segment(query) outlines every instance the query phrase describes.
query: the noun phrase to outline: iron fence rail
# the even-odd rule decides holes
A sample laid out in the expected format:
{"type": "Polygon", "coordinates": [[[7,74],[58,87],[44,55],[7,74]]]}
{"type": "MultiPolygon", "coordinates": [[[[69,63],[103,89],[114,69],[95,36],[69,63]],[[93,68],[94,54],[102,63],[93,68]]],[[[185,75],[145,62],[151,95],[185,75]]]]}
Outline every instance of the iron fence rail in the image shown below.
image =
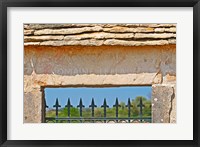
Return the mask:
{"type": "MultiPolygon", "coordinates": [[[[143,109],[145,106],[143,103],[142,97],[141,99],[140,97],[139,104],[136,106],[139,107],[139,116],[137,117],[131,117],[131,109],[133,106],[134,105],[131,105],[130,97],[128,100],[127,105],[124,106],[127,107],[128,110],[127,117],[119,117],[119,109],[121,106],[119,103],[118,98],[116,98],[115,102],[116,103],[112,106],[115,107],[115,117],[107,117],[107,108],[109,108],[109,106],[107,104],[106,99],[104,99],[103,103],[101,106],[102,109],[103,107],[103,116],[105,117],[95,117],[94,111],[97,106],[93,98],[92,99],[91,105],[89,105],[89,107],[91,110],[91,117],[83,117],[83,108],[85,108],[85,107],[81,98],[80,99],[79,103],[77,106],[78,109],[79,107],[79,117],[71,117],[71,113],[70,108],[73,108],[72,104],[71,106],[70,98],[68,98],[67,103],[65,106],[66,109],[67,107],[67,116],[65,117],[59,117],[58,115],[59,109],[61,106],[59,103],[58,98],[57,98],[55,103],[56,104],[52,106],[55,108],[55,117],[45,117],[44,123],[55,122],[55,123],[62,122],[70,123],[73,122],[81,122],[79,123],[88,122],[93,122],[91,123],[98,122],[108,123],[112,122],[116,123],[120,122],[127,123],[135,122],[146,123],[151,123],[151,117],[143,117],[143,109]]],[[[49,108],[48,107],[46,104],[46,99],[45,101],[45,108],[49,108]]]]}

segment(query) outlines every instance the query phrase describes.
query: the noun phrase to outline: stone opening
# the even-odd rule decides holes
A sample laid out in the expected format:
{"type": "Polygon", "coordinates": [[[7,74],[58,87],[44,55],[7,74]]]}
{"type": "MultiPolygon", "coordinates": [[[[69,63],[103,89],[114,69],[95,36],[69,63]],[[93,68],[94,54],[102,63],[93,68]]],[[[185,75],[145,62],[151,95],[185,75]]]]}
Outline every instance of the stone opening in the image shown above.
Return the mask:
{"type": "MultiPolygon", "coordinates": [[[[146,119],[145,122],[151,122],[151,86],[131,86],[109,87],[94,87],[92,86],[88,87],[66,87],[68,88],[58,87],[54,88],[50,87],[45,87],[43,93],[44,91],[43,112],[43,122],[48,122],[46,118],[56,118],[56,110],[53,106],[55,105],[57,99],[60,106],[58,112],[58,118],[68,118],[68,111],[70,111],[70,118],[80,117],[79,113],[80,109],[77,106],[81,99],[85,107],[83,109],[83,118],[91,118],[92,110],[89,106],[90,106],[93,99],[96,106],[94,109],[94,118],[99,118],[99,119],[104,117],[104,110],[102,106],[105,100],[108,107],[106,110],[106,118],[116,118],[115,108],[114,105],[117,99],[119,102],[120,107],[119,110],[119,118],[125,118],[123,121],[128,122],[128,117],[135,118],[134,120],[130,120],[130,122],[140,122],[140,120],[136,118],[140,117],[140,108],[138,107],[141,97],[142,102],[145,107],[142,108],[141,117],[146,119]],[[67,108],[68,101],[74,107],[67,108]],[[129,103],[128,102],[130,99],[130,110],[128,108],[129,103]],[[130,115],[128,115],[130,111],[130,115]]],[[[101,123],[104,121],[93,121],[95,122],[101,123]]],[[[106,122],[114,122],[108,119],[106,122]]],[[[61,123],[67,123],[67,120],[65,120],[61,123]]],[[[70,121],[72,122],[79,123],[79,121],[70,121]]],[[[91,123],[92,121],[87,121],[91,123]]]]}

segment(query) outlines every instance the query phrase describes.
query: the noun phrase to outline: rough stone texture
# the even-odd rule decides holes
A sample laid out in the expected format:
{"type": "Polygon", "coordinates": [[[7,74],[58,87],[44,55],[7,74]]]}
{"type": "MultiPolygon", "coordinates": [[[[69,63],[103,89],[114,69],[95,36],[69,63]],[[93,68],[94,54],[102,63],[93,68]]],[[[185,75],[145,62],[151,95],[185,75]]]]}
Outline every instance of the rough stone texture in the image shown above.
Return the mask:
{"type": "Polygon", "coordinates": [[[171,87],[176,81],[176,45],[154,46],[125,46],[70,46],[45,46],[29,45],[24,47],[24,122],[38,123],[42,121],[42,88],[46,86],[54,87],[87,86],[95,86],[99,87],[106,86],[118,86],[127,85],[134,86],[153,85],[154,96],[160,96],[161,98],[165,97],[162,104],[163,108],[158,108],[162,111],[153,115],[153,121],[160,117],[161,113],[165,116],[162,122],[172,122],[176,122],[175,97],[172,105],[171,115],[166,115],[169,111],[169,97],[165,95],[171,95],[171,87]],[[170,84],[169,88],[165,90],[163,84],[170,84]],[[164,115],[164,108],[167,111],[164,115]],[[160,86],[162,90],[159,90],[160,86]]]}
{"type": "Polygon", "coordinates": [[[60,29],[54,30],[56,29],[52,29],[36,30],[34,33],[34,35],[48,35],[46,34],[50,35],[48,34],[53,35],[51,34],[56,35],[65,34],[63,35],[70,34],[77,34],[87,32],[93,32],[97,31],[97,32],[102,30],[102,27],[98,26],[94,26],[96,27],[92,27],[76,28],[60,29]]]}
{"type": "MultiPolygon", "coordinates": [[[[68,87],[72,86],[76,87],[81,86],[92,86],[96,87],[109,86],[121,86],[125,85],[125,86],[129,85],[131,86],[135,86],[142,85],[140,86],[147,85],[151,85],[152,82],[155,76],[155,73],[141,73],[139,74],[130,74],[110,75],[99,75],[91,74],[85,75],[87,74],[72,76],[67,75],[63,76],[62,75],[46,74],[40,74],[35,78],[33,83],[29,83],[32,84],[33,84],[38,88],[42,86],[59,87],[59,86],[64,87],[68,87]]],[[[28,87],[31,85],[26,85],[23,89],[27,92],[31,92],[32,90],[32,88],[28,87]]],[[[25,75],[24,78],[28,80],[32,80],[32,75],[25,75]]]]}
{"type": "Polygon", "coordinates": [[[25,41],[24,46],[35,45],[40,45],[40,42],[26,42],[25,41]]]}
{"type": "Polygon", "coordinates": [[[152,111],[153,123],[175,123],[176,121],[174,118],[176,112],[175,103],[175,94],[176,96],[175,89],[175,85],[173,84],[157,84],[152,86],[152,111]]]}
{"type": "Polygon", "coordinates": [[[152,84],[161,84],[163,82],[163,78],[162,73],[158,72],[155,77],[152,84]]]}
{"type": "Polygon", "coordinates": [[[154,28],[143,27],[142,29],[142,27],[132,28],[117,26],[116,27],[108,28],[104,28],[103,31],[108,32],[117,33],[121,32],[119,33],[133,32],[133,33],[140,32],[154,32],[154,28]]]}
{"type": "Polygon", "coordinates": [[[40,45],[53,46],[70,46],[74,45],[73,46],[77,45],[90,46],[99,46],[103,45],[103,40],[99,40],[92,39],[88,40],[81,40],[65,41],[45,41],[40,43],[40,45]]]}
{"type": "Polygon", "coordinates": [[[24,114],[24,123],[40,123],[42,120],[42,107],[41,103],[42,97],[42,91],[41,93],[40,88],[31,88],[31,91],[30,92],[26,91],[24,93],[24,111],[25,109],[24,114]]]}
{"type": "Polygon", "coordinates": [[[37,42],[41,41],[54,40],[63,40],[64,38],[64,36],[25,36],[24,38],[24,42],[37,42]]]}
{"type": "Polygon", "coordinates": [[[115,38],[119,38],[123,39],[124,38],[128,38],[130,39],[134,37],[134,34],[132,33],[116,34],[110,33],[101,32],[97,32],[97,33],[86,34],[72,35],[65,36],[64,40],[74,40],[89,39],[106,39],[115,38]]]}
{"type": "Polygon", "coordinates": [[[168,43],[171,44],[176,44],[176,39],[168,39],[168,43]]]}
{"type": "Polygon", "coordinates": [[[134,37],[135,38],[139,39],[144,38],[152,38],[161,39],[172,38],[176,37],[176,35],[172,33],[162,33],[164,34],[156,33],[151,34],[141,33],[136,33],[134,37]]]}
{"type": "Polygon", "coordinates": [[[172,28],[155,28],[155,30],[153,31],[158,32],[170,32],[175,33],[176,32],[176,28],[174,27],[170,27],[172,28]]]}
{"type": "Polygon", "coordinates": [[[73,46],[77,45],[90,46],[94,46],[109,45],[113,45],[130,46],[143,46],[152,45],[150,46],[157,45],[162,45],[175,44],[174,42],[170,41],[170,42],[166,40],[162,40],[146,41],[128,41],[113,39],[109,39],[105,41],[101,40],[89,39],[87,40],[76,40],[60,41],[45,41],[40,43],[40,45],[53,46],[73,46]]]}
{"type": "MultiPolygon", "coordinates": [[[[34,70],[36,74],[44,74],[67,75],[92,74],[99,75],[140,74],[148,74],[155,73],[152,75],[156,76],[157,73],[162,73],[165,77],[167,73],[171,73],[171,75],[175,75],[176,71],[176,64],[175,45],[170,45],[166,46],[143,46],[135,47],[113,46],[103,46],[95,47],[85,46],[64,46],[60,47],[44,46],[26,46],[24,54],[24,75],[31,75],[34,70]]],[[[144,76],[140,78],[145,78],[144,76]]]]}
{"type": "Polygon", "coordinates": [[[34,34],[34,30],[24,30],[24,35],[33,35],[34,34]]]}
{"type": "Polygon", "coordinates": [[[175,96],[172,100],[172,107],[170,117],[170,123],[176,123],[176,118],[177,114],[176,107],[176,84],[175,83],[173,89],[174,87],[174,92],[175,96]]]}
{"type": "Polygon", "coordinates": [[[30,42],[39,42],[38,46],[39,45],[58,46],[74,46],[78,45],[87,46],[114,45],[131,46],[158,45],[176,44],[176,24],[24,24],[24,45],[30,42]]]}
{"type": "Polygon", "coordinates": [[[163,27],[176,27],[176,24],[140,24],[140,26],[145,27],[143,26],[156,28],[163,27]]]}
{"type": "Polygon", "coordinates": [[[24,27],[26,29],[35,29],[35,30],[51,28],[51,29],[66,28],[71,28],[88,27],[99,26],[107,28],[119,26],[126,27],[147,27],[152,28],[150,27],[155,28],[165,27],[167,28],[172,27],[176,27],[176,24],[25,24],[24,27]]]}
{"type": "Polygon", "coordinates": [[[162,40],[146,41],[127,41],[114,39],[110,39],[108,40],[107,40],[102,44],[107,45],[115,45],[130,46],[140,46],[155,45],[167,45],[170,43],[166,40],[162,40]]]}

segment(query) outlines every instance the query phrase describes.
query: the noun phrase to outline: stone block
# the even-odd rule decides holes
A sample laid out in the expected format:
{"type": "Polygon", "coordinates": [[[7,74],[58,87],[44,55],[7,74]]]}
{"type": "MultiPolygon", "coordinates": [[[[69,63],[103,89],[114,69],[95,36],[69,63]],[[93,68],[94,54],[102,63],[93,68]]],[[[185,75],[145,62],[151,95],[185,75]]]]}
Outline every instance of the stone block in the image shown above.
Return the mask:
{"type": "Polygon", "coordinates": [[[112,38],[123,39],[123,38],[130,39],[134,37],[134,34],[132,33],[127,33],[121,34],[113,33],[97,32],[96,33],[84,34],[73,35],[69,35],[65,36],[64,40],[74,40],[89,39],[108,39],[112,38]]]}
{"type": "Polygon", "coordinates": [[[64,36],[24,36],[24,42],[35,42],[44,41],[59,40],[63,40],[64,38],[64,36]]]}
{"type": "MultiPolygon", "coordinates": [[[[152,85],[152,122],[155,123],[171,123],[172,111],[174,114],[174,112],[176,113],[175,107],[172,105],[174,104],[173,101],[175,101],[175,85],[171,84],[154,84],[156,85],[152,85]]],[[[175,122],[174,119],[173,122],[175,122]]],[[[173,116],[175,119],[174,115],[173,116]]]]}
{"type": "Polygon", "coordinates": [[[164,39],[168,38],[172,38],[176,37],[176,34],[172,33],[161,33],[163,34],[157,33],[150,33],[152,34],[148,33],[150,34],[144,33],[136,33],[134,37],[135,38],[139,39],[148,38],[164,39]]]}
{"type": "Polygon", "coordinates": [[[73,34],[77,34],[85,32],[96,32],[104,30],[101,28],[103,27],[97,26],[93,27],[89,27],[77,28],[69,28],[63,29],[65,28],[61,29],[50,29],[36,30],[34,33],[34,35],[53,35],[51,34],[58,35],[62,35],[73,34]]]}

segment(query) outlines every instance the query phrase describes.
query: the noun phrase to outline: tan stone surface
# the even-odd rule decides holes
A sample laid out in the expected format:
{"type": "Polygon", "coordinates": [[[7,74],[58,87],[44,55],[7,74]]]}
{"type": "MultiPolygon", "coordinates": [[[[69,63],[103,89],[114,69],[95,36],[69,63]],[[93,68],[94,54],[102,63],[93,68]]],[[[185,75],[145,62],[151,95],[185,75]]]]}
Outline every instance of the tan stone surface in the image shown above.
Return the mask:
{"type": "Polygon", "coordinates": [[[175,27],[172,27],[168,28],[155,28],[155,30],[153,31],[158,32],[163,32],[161,33],[165,32],[169,32],[176,33],[176,28],[175,27]]]}
{"type": "Polygon", "coordinates": [[[88,27],[99,26],[107,28],[106,27],[110,28],[111,27],[121,26],[124,27],[149,27],[156,28],[165,27],[167,28],[172,27],[176,27],[176,24],[140,24],[136,23],[130,24],[74,24],[68,23],[70,24],[63,24],[65,23],[61,24],[60,23],[58,24],[36,24],[32,23],[34,24],[25,24],[24,27],[26,29],[37,29],[35,30],[44,29],[50,28],[53,29],[63,28],[67,28],[88,27]]]}
{"type": "Polygon", "coordinates": [[[34,34],[34,30],[24,30],[24,35],[30,35],[34,34]]]}
{"type": "Polygon", "coordinates": [[[176,83],[176,75],[172,74],[168,74],[170,73],[166,74],[163,78],[163,83],[176,83]]]}
{"type": "Polygon", "coordinates": [[[27,46],[29,42],[38,42],[40,43],[37,45],[55,46],[80,45],[85,46],[91,46],[112,45],[133,46],[156,45],[161,45],[176,44],[176,24],[24,24],[24,44],[27,46]]]}
{"type": "Polygon", "coordinates": [[[167,122],[176,123],[176,93],[175,89],[176,77],[176,45],[152,46],[84,46],[47,46],[29,45],[24,47],[24,122],[38,123],[42,121],[42,88],[46,86],[54,87],[91,86],[95,87],[110,86],[118,86],[127,85],[131,86],[146,85],[153,85],[152,98],[153,121],[159,123],[167,122]]]}
{"type": "Polygon", "coordinates": [[[103,45],[103,42],[105,41],[101,40],[89,39],[91,40],[78,40],[62,41],[45,41],[40,43],[40,45],[51,46],[80,46],[78,45],[87,46],[99,46],[103,45]]]}
{"type": "Polygon", "coordinates": [[[174,74],[176,71],[175,65],[176,63],[176,55],[174,54],[175,50],[175,45],[169,46],[162,46],[164,47],[156,46],[133,47],[113,46],[107,46],[93,47],[85,46],[87,47],[79,46],[65,46],[61,47],[39,46],[26,46],[24,54],[25,54],[24,63],[24,75],[30,75],[34,70],[36,74],[44,74],[67,75],[90,74],[104,75],[107,74],[113,75],[116,74],[122,74],[157,73],[160,69],[160,72],[164,73],[169,73],[174,74]]]}
{"type": "Polygon", "coordinates": [[[174,117],[176,115],[170,115],[175,112],[176,112],[175,107],[173,107],[173,101],[175,101],[175,88],[174,90],[175,85],[173,84],[156,84],[152,86],[152,111],[153,123],[170,123],[172,120],[173,124],[175,121],[170,117],[174,117]]]}
{"type": "Polygon", "coordinates": [[[166,40],[161,40],[145,41],[128,41],[113,39],[109,39],[105,41],[104,44],[105,45],[115,45],[130,46],[145,46],[150,45],[148,46],[155,45],[167,45],[170,43],[166,40]]]}
{"type": "Polygon", "coordinates": [[[46,34],[50,35],[55,34],[53,35],[57,34],[55,35],[60,34],[64,34],[62,35],[67,34],[77,34],[85,32],[90,32],[97,31],[97,32],[102,30],[102,27],[98,26],[93,26],[95,27],[89,27],[79,28],[75,28],[59,29],[51,29],[37,30],[33,33],[36,35],[48,35],[46,34]]]}
{"type": "Polygon", "coordinates": [[[148,33],[149,34],[145,33],[136,33],[134,37],[135,38],[139,39],[142,38],[150,38],[163,39],[176,37],[176,34],[172,33],[161,33],[163,34],[157,33],[150,33],[152,34],[148,33]]]}
{"type": "Polygon", "coordinates": [[[25,81],[32,81],[24,85],[24,91],[27,92],[31,92],[33,88],[34,89],[40,88],[41,86],[60,87],[58,86],[64,87],[68,87],[75,86],[73,87],[84,86],[91,86],[95,87],[110,86],[119,86],[126,85],[124,86],[131,85],[129,86],[147,85],[151,85],[152,82],[154,77],[155,77],[155,73],[142,73],[140,74],[132,74],[112,75],[99,75],[91,74],[85,75],[87,74],[81,75],[69,76],[65,76],[50,74],[42,74],[38,75],[33,79],[32,75],[25,75],[24,77],[25,81]]]}
{"type": "Polygon", "coordinates": [[[42,91],[41,93],[40,89],[31,89],[31,91],[29,92],[24,92],[24,123],[40,123],[42,120],[42,103],[41,105],[42,97],[42,91]]]}
{"type": "Polygon", "coordinates": [[[117,27],[108,28],[104,28],[103,31],[107,32],[122,33],[133,32],[131,33],[140,32],[154,32],[154,28],[147,28],[149,27],[143,28],[145,27],[141,28],[143,27],[131,28],[119,26],[115,26],[117,27]]]}
{"type": "Polygon", "coordinates": [[[115,38],[119,38],[124,39],[122,38],[127,38],[131,39],[129,38],[134,38],[134,34],[132,33],[126,33],[122,34],[110,33],[101,32],[97,32],[97,33],[84,34],[74,35],[69,35],[65,36],[64,40],[74,40],[89,39],[102,39],[115,38]]]}
{"type": "Polygon", "coordinates": [[[114,39],[108,39],[104,41],[104,40],[89,39],[85,40],[78,40],[81,38],[77,38],[77,40],[69,40],[71,39],[67,40],[67,36],[66,38],[65,36],[66,40],[64,41],[45,41],[40,43],[40,45],[51,46],[76,46],[80,45],[85,46],[95,46],[110,45],[117,46],[115,45],[128,46],[145,46],[162,45],[175,44],[172,40],[168,41],[169,40],[162,40],[144,41],[129,41],[114,39]]]}
{"type": "Polygon", "coordinates": [[[175,27],[177,25],[175,24],[157,24],[151,23],[153,24],[140,24],[140,26],[145,27],[143,26],[156,28],[163,27],[175,27]]]}
{"type": "Polygon", "coordinates": [[[26,42],[25,41],[24,46],[28,46],[31,45],[29,46],[34,45],[40,45],[40,42],[26,42]]]}
{"type": "Polygon", "coordinates": [[[168,39],[169,44],[176,44],[176,39],[168,39]]]}
{"type": "Polygon", "coordinates": [[[162,73],[158,72],[155,77],[152,83],[153,84],[161,84],[163,80],[163,76],[162,73]]]}
{"type": "Polygon", "coordinates": [[[24,38],[24,42],[36,42],[40,41],[55,40],[63,40],[64,38],[64,36],[25,36],[24,38]]]}

